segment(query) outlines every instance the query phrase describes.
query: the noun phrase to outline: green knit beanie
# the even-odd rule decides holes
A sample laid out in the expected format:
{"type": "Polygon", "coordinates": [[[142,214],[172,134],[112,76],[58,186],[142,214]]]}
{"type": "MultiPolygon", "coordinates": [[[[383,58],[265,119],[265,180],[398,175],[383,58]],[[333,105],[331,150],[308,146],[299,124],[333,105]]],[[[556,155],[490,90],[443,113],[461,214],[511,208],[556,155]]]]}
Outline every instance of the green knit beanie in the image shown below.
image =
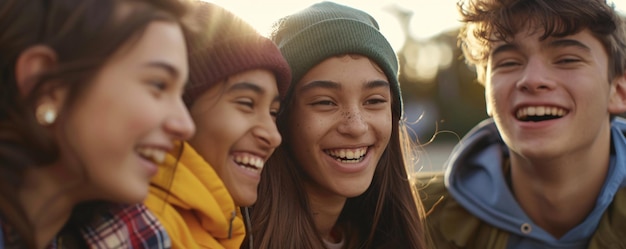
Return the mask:
{"type": "Polygon", "coordinates": [[[271,38],[276,43],[292,70],[292,80],[285,99],[291,98],[295,84],[313,67],[330,57],[343,54],[358,54],[366,56],[375,62],[383,71],[389,80],[392,92],[396,96],[394,109],[398,114],[402,114],[402,102],[400,89],[398,81],[398,62],[395,52],[384,36],[380,33],[378,24],[375,19],[368,14],[360,10],[330,2],[322,2],[313,5],[301,11],[283,18],[276,23],[271,38]]]}

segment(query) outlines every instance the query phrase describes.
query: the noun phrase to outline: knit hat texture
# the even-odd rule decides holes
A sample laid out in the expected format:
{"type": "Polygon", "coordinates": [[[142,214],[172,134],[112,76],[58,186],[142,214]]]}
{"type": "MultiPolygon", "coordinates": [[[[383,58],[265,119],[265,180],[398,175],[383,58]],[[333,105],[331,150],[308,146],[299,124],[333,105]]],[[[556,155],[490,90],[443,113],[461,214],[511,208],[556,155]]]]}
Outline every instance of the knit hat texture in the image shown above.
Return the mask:
{"type": "Polygon", "coordinates": [[[277,82],[277,87],[281,97],[285,96],[291,77],[289,66],[279,50],[271,40],[261,35],[250,25],[229,11],[215,4],[198,1],[193,12],[193,24],[197,25],[196,30],[187,36],[189,47],[189,65],[190,69],[189,82],[185,90],[183,98],[187,106],[191,106],[196,99],[208,89],[232,75],[254,69],[266,69],[273,72],[277,82]]]}
{"type": "Polygon", "coordinates": [[[292,69],[292,83],[287,95],[291,95],[295,85],[310,69],[328,58],[343,54],[358,54],[363,55],[374,61],[383,71],[387,77],[391,86],[392,93],[396,96],[397,105],[395,107],[397,112],[402,114],[402,104],[401,93],[398,80],[398,59],[392,47],[379,30],[378,24],[374,18],[365,12],[360,10],[330,2],[322,2],[313,5],[301,11],[283,18],[275,24],[275,28],[271,37],[278,46],[292,69]]]}

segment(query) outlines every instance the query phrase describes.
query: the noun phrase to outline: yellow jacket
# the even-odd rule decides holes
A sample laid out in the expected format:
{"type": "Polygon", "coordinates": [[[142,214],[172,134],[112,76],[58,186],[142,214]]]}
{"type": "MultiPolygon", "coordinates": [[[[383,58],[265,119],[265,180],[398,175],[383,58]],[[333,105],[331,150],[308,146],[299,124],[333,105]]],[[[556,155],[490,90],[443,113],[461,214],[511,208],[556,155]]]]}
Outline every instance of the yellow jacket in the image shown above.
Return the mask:
{"type": "MultiPolygon", "coordinates": [[[[189,144],[185,143],[178,164],[174,155],[168,154],[164,164],[151,182],[150,192],[145,202],[146,206],[156,215],[167,231],[172,242],[172,248],[191,249],[207,248],[216,249],[222,249],[239,248],[245,236],[245,228],[238,208],[221,180],[213,169],[189,144]]],[[[173,151],[179,151],[178,147],[173,151]]]]}

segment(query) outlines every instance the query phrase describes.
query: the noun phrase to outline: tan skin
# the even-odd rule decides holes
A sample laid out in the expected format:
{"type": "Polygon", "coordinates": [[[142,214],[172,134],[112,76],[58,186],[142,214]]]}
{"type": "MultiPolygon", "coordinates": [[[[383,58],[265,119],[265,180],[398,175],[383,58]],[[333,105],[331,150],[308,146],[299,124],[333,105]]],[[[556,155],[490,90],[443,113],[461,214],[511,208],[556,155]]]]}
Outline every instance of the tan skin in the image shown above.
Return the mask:
{"type": "Polygon", "coordinates": [[[262,168],[254,170],[248,169],[234,159],[238,157],[256,158],[259,162],[265,162],[282,140],[275,123],[275,115],[280,107],[278,91],[275,78],[271,71],[260,69],[254,69],[235,74],[204,92],[193,104],[190,109],[191,115],[197,127],[197,133],[188,141],[198,152],[214,169],[228,190],[237,206],[249,206],[255,203],[257,199],[257,189],[262,168]]]}
{"type": "Polygon", "coordinates": [[[296,99],[292,116],[289,124],[292,137],[298,140],[293,142],[294,153],[307,175],[305,185],[315,225],[321,237],[330,242],[339,242],[343,232],[341,227],[336,227],[337,220],[348,198],[357,196],[365,192],[370,185],[379,160],[391,136],[391,95],[389,83],[384,73],[367,57],[356,55],[345,55],[327,59],[309,70],[298,83],[295,89],[296,99]],[[346,160],[336,160],[337,155],[359,154],[358,159],[346,160]]]}
{"type": "Polygon", "coordinates": [[[312,188],[307,188],[313,219],[318,231],[322,238],[330,242],[339,242],[335,240],[338,239],[331,236],[331,232],[335,229],[340,231],[342,228],[336,228],[335,225],[344,206],[347,200],[345,197],[337,196],[329,196],[321,197],[322,193],[313,193],[318,189],[312,188]]]}

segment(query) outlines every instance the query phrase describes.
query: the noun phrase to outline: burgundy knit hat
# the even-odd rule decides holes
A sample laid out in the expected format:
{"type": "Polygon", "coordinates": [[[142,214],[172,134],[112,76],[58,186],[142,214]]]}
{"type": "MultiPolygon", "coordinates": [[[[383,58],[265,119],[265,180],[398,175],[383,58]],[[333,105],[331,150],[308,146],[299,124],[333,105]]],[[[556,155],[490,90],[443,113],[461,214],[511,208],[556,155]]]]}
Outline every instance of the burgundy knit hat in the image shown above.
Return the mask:
{"type": "Polygon", "coordinates": [[[277,82],[277,87],[281,97],[285,95],[291,80],[291,73],[288,64],[275,44],[269,39],[261,35],[250,25],[232,13],[217,5],[199,1],[194,10],[194,21],[198,26],[196,32],[188,36],[190,77],[183,97],[187,106],[191,106],[196,99],[212,86],[232,75],[249,70],[260,69],[266,69],[273,72],[277,82]]]}

